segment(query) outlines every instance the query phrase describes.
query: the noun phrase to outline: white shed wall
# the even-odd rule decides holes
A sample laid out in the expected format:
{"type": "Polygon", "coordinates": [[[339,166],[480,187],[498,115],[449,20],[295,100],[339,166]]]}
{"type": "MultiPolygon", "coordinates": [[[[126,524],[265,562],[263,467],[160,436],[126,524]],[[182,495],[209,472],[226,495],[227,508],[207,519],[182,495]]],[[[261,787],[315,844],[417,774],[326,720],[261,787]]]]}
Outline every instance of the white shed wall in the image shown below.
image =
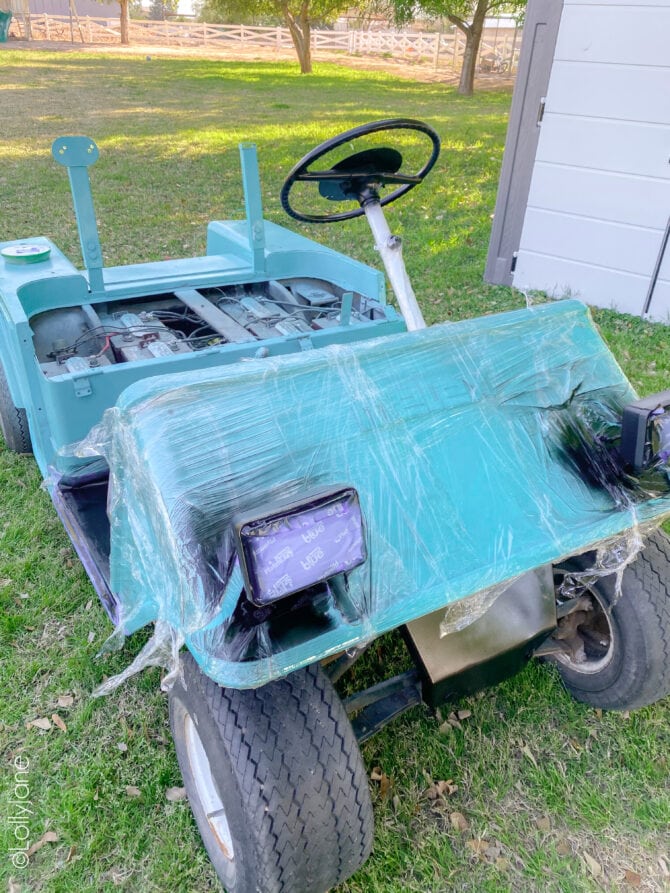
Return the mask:
{"type": "MultiPolygon", "coordinates": [[[[513,282],[522,289],[541,289],[557,296],[572,294],[592,304],[637,314],[641,312],[670,212],[670,0],[565,0],[513,282]]],[[[651,307],[651,317],[670,322],[670,257],[664,259],[651,307]]]]}

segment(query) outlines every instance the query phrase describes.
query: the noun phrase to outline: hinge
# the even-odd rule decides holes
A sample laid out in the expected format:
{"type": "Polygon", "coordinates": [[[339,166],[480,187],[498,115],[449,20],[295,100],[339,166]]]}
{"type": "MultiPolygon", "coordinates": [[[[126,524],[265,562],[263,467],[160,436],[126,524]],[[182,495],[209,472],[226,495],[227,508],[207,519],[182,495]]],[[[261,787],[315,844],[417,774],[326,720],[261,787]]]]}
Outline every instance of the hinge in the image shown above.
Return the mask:
{"type": "Polygon", "coordinates": [[[546,97],[541,97],[538,111],[537,122],[538,127],[542,123],[545,111],[546,97]]]}
{"type": "Polygon", "coordinates": [[[516,268],[517,260],[518,256],[518,252],[514,252],[512,257],[510,269],[511,272],[514,272],[516,268]]]}

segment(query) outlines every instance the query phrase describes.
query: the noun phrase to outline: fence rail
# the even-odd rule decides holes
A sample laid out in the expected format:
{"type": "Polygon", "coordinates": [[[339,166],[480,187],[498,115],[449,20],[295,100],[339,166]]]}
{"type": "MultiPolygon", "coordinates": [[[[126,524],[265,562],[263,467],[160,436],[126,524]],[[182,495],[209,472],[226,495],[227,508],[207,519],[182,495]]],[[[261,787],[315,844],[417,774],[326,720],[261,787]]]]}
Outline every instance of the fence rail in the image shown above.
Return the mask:
{"type": "MultiPolygon", "coordinates": [[[[458,29],[447,33],[428,32],[354,31],[313,30],[312,35],[313,51],[339,51],[347,54],[388,56],[389,58],[432,62],[435,68],[460,68],[465,47],[465,37],[458,29]]],[[[129,36],[131,44],[183,47],[240,48],[270,49],[279,52],[293,47],[288,29],[280,27],[262,27],[189,22],[185,23],[162,21],[130,20],[129,36]]],[[[25,39],[97,44],[120,43],[120,24],[118,18],[94,17],[74,17],[41,13],[27,16],[16,15],[10,26],[10,36],[25,39]]],[[[511,72],[516,69],[521,40],[520,29],[490,28],[484,31],[479,52],[478,67],[481,72],[511,72]]]]}

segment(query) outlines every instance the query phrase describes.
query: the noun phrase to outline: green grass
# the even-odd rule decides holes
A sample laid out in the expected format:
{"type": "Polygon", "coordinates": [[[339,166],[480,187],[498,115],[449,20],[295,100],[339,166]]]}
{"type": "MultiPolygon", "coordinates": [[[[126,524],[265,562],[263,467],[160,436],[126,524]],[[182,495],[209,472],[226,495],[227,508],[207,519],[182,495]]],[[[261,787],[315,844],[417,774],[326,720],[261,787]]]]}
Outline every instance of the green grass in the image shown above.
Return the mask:
{"type": "MultiPolygon", "coordinates": [[[[208,220],[242,215],[242,200],[236,144],[243,139],[258,144],[267,217],[292,226],[281,211],[277,195],[285,173],[304,152],[331,134],[376,117],[410,116],[424,119],[439,131],[445,148],[430,181],[388,212],[391,225],[406,238],[408,267],[429,323],[523,306],[519,293],[482,284],[482,276],[510,97],[495,91],[464,99],[446,87],[322,65],[311,79],[299,76],[292,64],[237,63],[10,51],[0,51],[3,129],[0,135],[1,240],[45,234],[80,263],[65,173],[50,159],[50,142],[59,134],[82,133],[96,138],[102,154],[91,174],[107,264],[202,253],[208,220]]],[[[384,797],[375,782],[376,842],[372,859],[342,890],[348,893],[427,891],[586,891],[626,889],[625,870],[639,873],[643,890],[663,890],[668,861],[670,708],[668,700],[629,716],[599,714],[571,700],[550,668],[533,664],[516,678],[461,704],[473,712],[460,730],[440,735],[439,720],[418,707],[363,747],[367,767],[380,767],[392,782],[384,797]],[[431,801],[424,795],[431,781],[452,779],[458,789],[447,800],[431,801]],[[464,814],[469,830],[454,831],[450,813],[464,814]]],[[[164,790],[180,783],[157,669],[145,672],[104,700],[90,700],[90,692],[101,679],[125,667],[146,639],[146,632],[132,637],[121,652],[98,660],[94,656],[111,630],[56,518],[33,462],[0,449],[0,696],[0,745],[6,770],[18,752],[30,759],[31,842],[54,830],[59,840],[46,843],[23,871],[12,867],[8,856],[10,824],[0,820],[7,844],[0,854],[0,881],[16,880],[12,891],[190,893],[217,889],[186,803],[168,803],[164,790]],[[26,728],[25,722],[57,712],[68,730],[26,728]],[[58,707],[59,696],[73,695],[72,707],[58,707]],[[142,795],[129,798],[125,787],[138,786],[142,795]]],[[[641,394],[670,387],[670,357],[666,330],[607,310],[594,314],[607,341],[641,394]]],[[[376,262],[364,221],[325,228],[296,227],[366,262],[376,262]]],[[[376,643],[357,672],[358,683],[401,670],[406,657],[396,635],[376,643]]],[[[4,786],[0,815],[11,816],[11,785],[4,786]]]]}

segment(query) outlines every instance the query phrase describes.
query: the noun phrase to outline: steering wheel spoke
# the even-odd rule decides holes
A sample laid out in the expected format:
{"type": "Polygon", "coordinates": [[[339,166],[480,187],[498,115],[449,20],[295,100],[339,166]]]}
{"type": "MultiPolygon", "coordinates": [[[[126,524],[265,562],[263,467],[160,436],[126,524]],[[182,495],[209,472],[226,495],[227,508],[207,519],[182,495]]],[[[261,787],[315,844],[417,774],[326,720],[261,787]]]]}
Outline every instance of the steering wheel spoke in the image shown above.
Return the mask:
{"type": "Polygon", "coordinates": [[[364,212],[364,204],[378,187],[389,186],[397,187],[379,199],[380,205],[386,205],[396,200],[422,181],[435,164],[440,150],[440,141],[436,132],[425,123],[411,119],[386,119],[354,128],[322,143],[302,158],[289,174],[283,185],[280,196],[283,209],[293,218],[307,222],[332,222],[361,216],[364,212]],[[403,160],[401,153],[395,149],[388,147],[369,148],[346,157],[327,170],[310,170],[310,165],[336,149],[370,134],[394,130],[416,131],[427,136],[432,145],[429,157],[416,174],[401,172],[403,160]],[[298,182],[312,182],[318,184],[321,196],[329,201],[350,202],[357,199],[360,206],[347,211],[319,215],[299,212],[291,205],[289,198],[293,185],[298,182]]]}

